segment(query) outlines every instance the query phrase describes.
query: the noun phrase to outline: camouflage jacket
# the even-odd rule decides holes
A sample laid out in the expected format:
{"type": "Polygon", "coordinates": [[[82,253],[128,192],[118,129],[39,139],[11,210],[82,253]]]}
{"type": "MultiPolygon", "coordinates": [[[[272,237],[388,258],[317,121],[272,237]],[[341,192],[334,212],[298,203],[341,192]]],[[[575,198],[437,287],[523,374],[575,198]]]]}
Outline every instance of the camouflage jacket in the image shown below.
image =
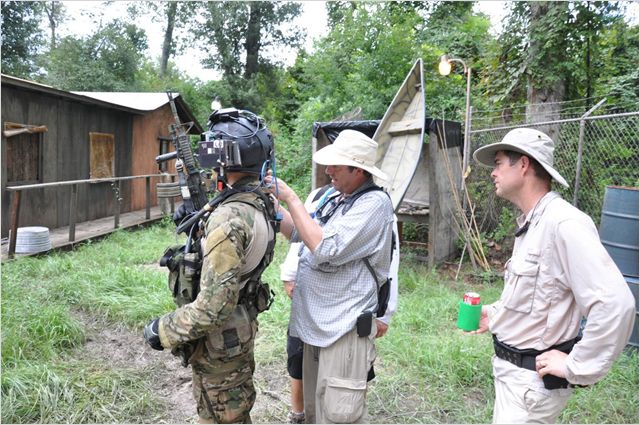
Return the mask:
{"type": "MultiPolygon", "coordinates": [[[[166,348],[173,348],[181,344],[209,335],[209,339],[222,332],[232,317],[238,314],[236,310],[240,292],[245,283],[240,277],[255,268],[255,261],[248,257],[257,257],[250,254],[256,244],[265,246],[268,239],[274,237],[273,232],[267,231],[271,228],[264,218],[263,212],[240,200],[255,202],[263,206],[262,199],[250,192],[234,195],[218,206],[207,220],[202,248],[203,261],[200,286],[200,291],[195,300],[162,317],[159,322],[159,334],[162,345],[166,348]]],[[[257,180],[244,178],[237,184],[258,185],[257,180]]],[[[264,247],[262,249],[259,260],[264,256],[264,247]]]]}

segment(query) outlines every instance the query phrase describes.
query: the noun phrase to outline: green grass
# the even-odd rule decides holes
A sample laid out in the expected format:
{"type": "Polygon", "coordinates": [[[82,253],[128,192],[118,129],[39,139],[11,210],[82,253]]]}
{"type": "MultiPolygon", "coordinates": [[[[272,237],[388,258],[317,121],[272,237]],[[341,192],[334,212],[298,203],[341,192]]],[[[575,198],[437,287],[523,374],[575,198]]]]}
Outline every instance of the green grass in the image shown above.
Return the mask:
{"type": "MultiPolygon", "coordinates": [[[[165,223],[141,230],[117,232],[101,241],[83,245],[74,251],[12,261],[2,265],[2,423],[147,423],[166,419],[166,409],[149,388],[154,372],[148,368],[120,369],[77,358],[74,354],[85,342],[87,332],[81,319],[83,315],[126,326],[138,333],[149,319],[174,309],[164,274],[154,266],[167,246],[177,243],[171,224],[165,223]]],[[[378,341],[377,375],[369,392],[369,413],[378,423],[486,423],[491,421],[494,394],[491,370],[492,342],[487,335],[467,336],[456,329],[457,303],[466,290],[480,291],[484,303],[498,299],[502,283],[497,274],[464,272],[458,282],[405,256],[401,261],[399,307],[386,336],[378,341]]],[[[618,360],[607,377],[597,385],[577,390],[560,419],[565,423],[638,423],[638,354],[633,351],[618,360]]],[[[270,310],[259,316],[260,329],[256,344],[256,361],[271,373],[286,376],[285,344],[290,305],[279,279],[279,266],[289,246],[279,239],[274,261],[262,276],[276,293],[276,300],[270,310]]]]}
{"type": "Polygon", "coordinates": [[[148,378],[146,370],[104,370],[102,365],[89,364],[80,361],[67,359],[66,361],[40,362],[23,362],[19,367],[3,368],[2,381],[2,423],[145,423],[156,422],[162,407],[144,385],[148,378]]]}

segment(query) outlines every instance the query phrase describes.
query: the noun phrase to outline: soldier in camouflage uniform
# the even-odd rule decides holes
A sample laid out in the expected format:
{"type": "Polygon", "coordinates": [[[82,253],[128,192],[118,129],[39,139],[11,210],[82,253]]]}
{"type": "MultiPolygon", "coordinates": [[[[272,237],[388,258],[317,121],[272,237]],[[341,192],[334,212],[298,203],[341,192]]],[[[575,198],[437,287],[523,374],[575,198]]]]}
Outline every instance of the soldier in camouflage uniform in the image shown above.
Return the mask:
{"type": "MultiPolygon", "coordinates": [[[[154,349],[174,348],[197,341],[189,360],[193,375],[193,394],[197,404],[199,423],[251,423],[250,412],[256,397],[252,376],[255,368],[254,353],[254,340],[258,328],[257,313],[264,309],[249,292],[255,292],[255,284],[261,285],[260,276],[271,260],[275,238],[273,204],[260,190],[259,176],[264,168],[264,163],[272,157],[273,142],[270,134],[259,118],[254,122],[241,116],[210,125],[213,135],[226,143],[238,145],[241,158],[224,158],[217,170],[219,176],[225,176],[226,189],[219,196],[227,197],[215,207],[207,219],[201,244],[203,258],[199,292],[195,300],[158,319],[154,319],[145,329],[145,338],[154,349]]],[[[238,149],[226,149],[231,153],[238,149]]]]}

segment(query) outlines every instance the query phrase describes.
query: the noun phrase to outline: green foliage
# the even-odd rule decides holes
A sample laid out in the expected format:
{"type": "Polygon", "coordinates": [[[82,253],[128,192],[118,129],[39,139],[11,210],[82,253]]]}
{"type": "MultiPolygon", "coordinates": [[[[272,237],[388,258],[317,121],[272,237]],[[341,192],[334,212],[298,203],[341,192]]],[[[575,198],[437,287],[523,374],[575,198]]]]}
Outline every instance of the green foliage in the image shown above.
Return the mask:
{"type": "Polygon", "coordinates": [[[526,88],[538,90],[553,88],[557,100],[586,98],[585,111],[590,107],[588,103],[593,96],[608,97],[611,103],[636,108],[638,99],[638,64],[637,26],[630,26],[624,22],[624,2],[511,2],[504,28],[485,62],[486,66],[482,72],[482,85],[485,92],[497,105],[492,105],[492,109],[531,102],[526,88]]]}
{"type": "Polygon", "coordinates": [[[2,30],[1,39],[1,64],[3,73],[22,78],[29,78],[37,72],[36,56],[41,49],[45,39],[41,24],[43,17],[43,3],[32,1],[2,1],[0,5],[1,11],[1,26],[2,30]]]}
{"type": "Polygon", "coordinates": [[[403,240],[421,242],[426,243],[428,240],[428,225],[424,223],[403,223],[402,231],[403,235],[403,240]]]}
{"type": "Polygon", "coordinates": [[[224,1],[222,2],[208,2],[203,5],[202,12],[206,18],[204,24],[198,22],[193,31],[196,36],[203,41],[212,54],[202,62],[208,68],[220,70],[226,78],[237,77],[244,77],[249,81],[262,66],[271,64],[265,53],[266,48],[298,48],[301,36],[299,29],[286,25],[301,13],[301,4],[289,2],[244,2],[224,1]]]}
{"type": "Polygon", "coordinates": [[[495,226],[492,231],[488,233],[487,237],[492,240],[497,242],[501,242],[508,237],[512,237],[514,233],[516,225],[516,214],[513,207],[505,207],[507,206],[501,208],[499,218],[495,226]]]}
{"type": "Polygon", "coordinates": [[[48,54],[47,68],[48,72],[44,81],[54,87],[66,90],[93,91],[132,91],[135,86],[135,76],[142,63],[142,52],[147,46],[146,36],[143,30],[132,24],[127,24],[117,20],[108,24],[93,34],[84,38],[77,38],[70,36],[63,38],[55,48],[48,54]]]}

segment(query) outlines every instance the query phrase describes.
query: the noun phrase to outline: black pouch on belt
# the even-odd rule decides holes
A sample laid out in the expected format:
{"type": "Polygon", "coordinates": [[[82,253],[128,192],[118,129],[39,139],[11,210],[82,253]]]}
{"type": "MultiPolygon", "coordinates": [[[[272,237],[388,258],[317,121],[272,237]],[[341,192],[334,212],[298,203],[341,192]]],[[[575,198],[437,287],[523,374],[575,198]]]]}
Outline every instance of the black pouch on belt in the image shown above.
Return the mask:
{"type": "Polygon", "coordinates": [[[357,333],[359,337],[363,337],[370,336],[371,332],[373,312],[365,312],[358,316],[356,324],[357,333]]]}

